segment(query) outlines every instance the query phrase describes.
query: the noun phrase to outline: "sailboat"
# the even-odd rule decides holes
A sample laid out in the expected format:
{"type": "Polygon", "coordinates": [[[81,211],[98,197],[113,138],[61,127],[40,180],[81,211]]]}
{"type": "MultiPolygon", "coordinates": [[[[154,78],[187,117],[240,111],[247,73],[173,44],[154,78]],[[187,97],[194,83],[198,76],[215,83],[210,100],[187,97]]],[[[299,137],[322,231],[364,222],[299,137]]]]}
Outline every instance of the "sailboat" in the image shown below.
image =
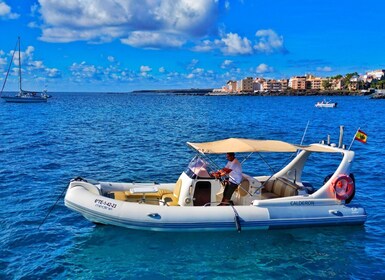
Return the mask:
{"type": "Polygon", "coordinates": [[[48,92],[45,90],[41,92],[24,90],[22,88],[21,64],[20,37],[18,37],[18,40],[13,53],[4,82],[1,91],[0,95],[2,95],[11,67],[14,57],[16,50],[17,45],[18,47],[18,52],[19,60],[18,64],[19,86],[19,91],[16,95],[12,96],[1,96],[1,98],[7,102],[20,103],[38,103],[47,102],[48,98],[52,97],[46,93],[48,92]]]}

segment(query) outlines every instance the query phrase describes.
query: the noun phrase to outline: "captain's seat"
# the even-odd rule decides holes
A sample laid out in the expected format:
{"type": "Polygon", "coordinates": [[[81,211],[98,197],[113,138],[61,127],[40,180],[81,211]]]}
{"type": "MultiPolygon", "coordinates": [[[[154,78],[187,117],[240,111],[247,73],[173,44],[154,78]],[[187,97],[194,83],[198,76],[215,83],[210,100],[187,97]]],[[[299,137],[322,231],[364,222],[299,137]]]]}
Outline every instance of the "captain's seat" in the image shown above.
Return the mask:
{"type": "Polygon", "coordinates": [[[244,205],[244,198],[251,193],[249,193],[250,188],[250,184],[249,180],[245,177],[244,176],[241,182],[238,186],[238,187],[234,192],[232,196],[232,201],[233,199],[234,204],[239,205],[244,205]]]}
{"type": "Polygon", "coordinates": [[[249,194],[250,184],[249,180],[247,178],[243,177],[241,184],[238,186],[237,190],[240,196],[242,197],[248,194],[249,194]]]}

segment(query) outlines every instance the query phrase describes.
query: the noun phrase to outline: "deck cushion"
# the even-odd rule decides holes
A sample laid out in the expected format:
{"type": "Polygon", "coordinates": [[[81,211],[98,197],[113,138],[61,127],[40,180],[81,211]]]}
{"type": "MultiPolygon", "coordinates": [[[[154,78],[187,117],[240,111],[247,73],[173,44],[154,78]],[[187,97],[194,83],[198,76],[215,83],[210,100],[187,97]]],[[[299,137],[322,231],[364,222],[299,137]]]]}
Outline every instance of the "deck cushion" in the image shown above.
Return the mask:
{"type": "MultiPolygon", "coordinates": [[[[148,193],[146,192],[144,193],[145,197],[149,197],[153,198],[156,197],[160,198],[164,195],[166,194],[170,194],[173,192],[167,189],[159,189],[157,192],[153,193],[148,193]]],[[[127,197],[142,197],[143,195],[143,193],[137,193],[133,194],[129,191],[126,191],[124,192],[127,197]]]]}
{"type": "Polygon", "coordinates": [[[264,188],[262,194],[262,199],[265,199],[281,197],[285,197],[298,195],[298,191],[299,187],[289,180],[285,178],[281,177],[279,177],[274,180],[270,180],[268,181],[264,184],[264,188]]]}
{"type": "Polygon", "coordinates": [[[159,189],[158,192],[152,193],[137,193],[133,194],[129,191],[115,191],[110,193],[113,194],[113,198],[117,200],[127,201],[128,200],[142,199],[143,197],[146,198],[156,198],[161,199],[163,195],[169,194],[173,194],[172,193],[170,190],[164,189],[159,189]]]}

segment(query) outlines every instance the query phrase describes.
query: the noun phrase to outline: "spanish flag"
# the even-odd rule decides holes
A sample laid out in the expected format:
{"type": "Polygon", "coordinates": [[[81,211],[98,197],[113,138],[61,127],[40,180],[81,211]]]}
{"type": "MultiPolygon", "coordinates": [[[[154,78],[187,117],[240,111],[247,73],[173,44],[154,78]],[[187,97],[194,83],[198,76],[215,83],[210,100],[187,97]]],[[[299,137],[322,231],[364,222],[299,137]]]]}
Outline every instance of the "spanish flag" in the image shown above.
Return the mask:
{"type": "Polygon", "coordinates": [[[356,140],[362,143],[367,143],[367,134],[364,132],[360,130],[357,130],[355,137],[355,141],[356,140]]]}

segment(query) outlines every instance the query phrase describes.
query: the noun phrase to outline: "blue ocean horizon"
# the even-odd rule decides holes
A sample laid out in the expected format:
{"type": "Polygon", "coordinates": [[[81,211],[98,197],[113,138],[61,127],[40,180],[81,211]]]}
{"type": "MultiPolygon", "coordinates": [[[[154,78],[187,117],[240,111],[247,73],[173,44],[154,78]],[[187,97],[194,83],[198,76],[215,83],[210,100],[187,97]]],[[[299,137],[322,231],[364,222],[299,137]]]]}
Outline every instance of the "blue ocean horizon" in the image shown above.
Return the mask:
{"type": "MultiPolygon", "coordinates": [[[[2,142],[0,146],[1,217],[0,224],[0,279],[101,279],[106,278],[129,279],[320,279],[385,279],[385,247],[383,240],[385,233],[384,189],[385,181],[383,175],[385,127],[385,101],[372,100],[364,96],[335,96],[331,97],[313,96],[205,96],[162,94],[131,94],[87,93],[52,93],[53,97],[45,104],[22,104],[0,103],[0,130],[2,142]],[[194,154],[185,142],[211,141],[231,137],[281,140],[298,144],[308,144],[325,140],[329,134],[332,142],[338,143],[340,125],[344,126],[344,144],[349,146],[358,128],[367,133],[369,141],[365,145],[354,140],[352,148],[356,153],[352,171],[355,175],[357,188],[353,203],[362,205],[367,211],[368,219],[364,226],[324,227],[259,231],[200,233],[170,233],[138,231],[110,226],[95,225],[64,206],[63,196],[70,179],[79,176],[105,181],[142,181],[175,182],[194,154]],[[338,107],[330,109],[315,108],[313,104],[325,98],[338,103],[338,107]]],[[[254,176],[259,172],[251,164],[246,172],[254,176]]],[[[313,175],[321,182],[327,174],[318,174],[313,175]]]]}

